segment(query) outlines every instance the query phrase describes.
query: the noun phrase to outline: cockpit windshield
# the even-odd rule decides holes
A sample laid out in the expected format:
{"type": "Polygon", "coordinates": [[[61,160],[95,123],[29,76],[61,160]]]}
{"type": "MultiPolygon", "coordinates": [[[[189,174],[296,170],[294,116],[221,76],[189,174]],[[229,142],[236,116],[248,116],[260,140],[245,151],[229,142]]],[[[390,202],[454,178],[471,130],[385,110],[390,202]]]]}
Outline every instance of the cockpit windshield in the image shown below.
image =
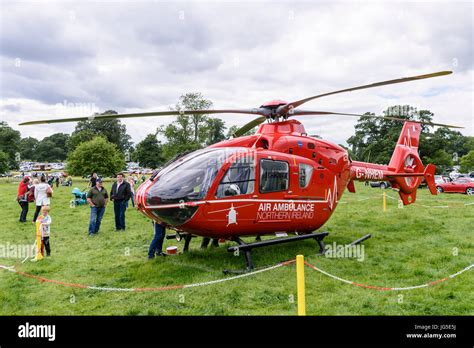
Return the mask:
{"type": "Polygon", "coordinates": [[[148,192],[147,197],[147,205],[167,204],[190,201],[202,200],[205,197],[217,174],[226,160],[229,156],[238,152],[247,152],[248,148],[207,148],[209,149],[199,150],[183,157],[172,163],[158,174],[158,178],[148,192]]]}

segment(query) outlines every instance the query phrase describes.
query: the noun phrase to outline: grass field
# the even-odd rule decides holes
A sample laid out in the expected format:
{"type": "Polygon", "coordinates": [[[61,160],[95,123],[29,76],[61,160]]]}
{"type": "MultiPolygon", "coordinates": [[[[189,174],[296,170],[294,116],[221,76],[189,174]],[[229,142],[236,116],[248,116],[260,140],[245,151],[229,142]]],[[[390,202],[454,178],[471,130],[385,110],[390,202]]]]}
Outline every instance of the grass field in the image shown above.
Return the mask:
{"type": "MultiPolygon", "coordinates": [[[[399,210],[397,199],[388,199],[388,212],[382,212],[382,190],[358,185],[356,194],[345,193],[335,213],[322,230],[331,232],[325,243],[346,244],[368,233],[373,237],[364,242],[364,261],[348,258],[341,259],[318,256],[316,243],[311,240],[254,250],[254,260],[257,266],[271,265],[303,253],[308,261],[337,276],[360,283],[390,287],[401,287],[421,284],[443,278],[473,263],[474,247],[473,229],[474,211],[474,197],[459,194],[431,196],[427,190],[419,190],[417,203],[399,210]]],[[[136,288],[195,283],[223,278],[222,270],[244,268],[244,256],[236,257],[226,251],[225,244],[218,248],[199,249],[200,238],[193,239],[190,253],[147,261],[148,246],[153,234],[151,222],[134,209],[127,210],[127,232],[114,232],[112,206],[106,211],[100,234],[92,239],[87,236],[89,209],[86,205],[70,209],[71,188],[61,187],[55,190],[51,213],[53,220],[51,240],[52,256],[39,263],[10,258],[0,258],[0,264],[11,265],[24,272],[66,282],[108,287],[136,288]]],[[[203,287],[157,292],[102,292],[45,283],[0,269],[0,307],[2,315],[296,315],[296,281],[295,266],[291,265],[245,278],[203,287]]],[[[365,289],[339,282],[306,267],[307,315],[474,315],[474,271],[468,271],[458,277],[431,287],[402,292],[365,289]]],[[[34,240],[33,223],[19,224],[18,219],[20,209],[15,199],[17,184],[0,181],[1,212],[0,244],[32,244],[34,240]]],[[[164,246],[184,244],[168,239],[164,246]]],[[[82,188],[87,184],[75,179],[75,186],[82,188]]],[[[386,191],[390,197],[398,197],[395,191],[386,191]]],[[[28,220],[34,217],[31,204],[28,220]]]]}

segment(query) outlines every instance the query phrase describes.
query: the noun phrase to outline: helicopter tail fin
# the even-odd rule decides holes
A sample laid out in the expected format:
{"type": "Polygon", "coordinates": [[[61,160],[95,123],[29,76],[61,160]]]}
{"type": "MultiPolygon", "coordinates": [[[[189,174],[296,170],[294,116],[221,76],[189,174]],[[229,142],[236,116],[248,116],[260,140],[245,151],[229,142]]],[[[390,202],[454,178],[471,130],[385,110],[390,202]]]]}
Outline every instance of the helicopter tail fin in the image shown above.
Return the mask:
{"type": "Polygon", "coordinates": [[[426,183],[432,194],[437,195],[434,179],[436,167],[430,163],[424,168],[418,152],[419,140],[421,129],[421,124],[407,121],[404,124],[394,151],[389,164],[387,176],[393,188],[397,189],[404,205],[413,204],[416,199],[416,190],[424,178],[426,183]]]}

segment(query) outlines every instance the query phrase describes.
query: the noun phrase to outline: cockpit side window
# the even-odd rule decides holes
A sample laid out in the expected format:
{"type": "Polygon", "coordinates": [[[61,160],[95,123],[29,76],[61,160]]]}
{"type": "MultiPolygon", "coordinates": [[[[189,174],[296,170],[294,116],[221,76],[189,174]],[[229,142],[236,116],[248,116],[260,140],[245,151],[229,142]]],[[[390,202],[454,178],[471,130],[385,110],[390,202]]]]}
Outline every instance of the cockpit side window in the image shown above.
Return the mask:
{"type": "Polygon", "coordinates": [[[312,165],[303,163],[299,163],[299,184],[300,188],[306,188],[309,184],[311,180],[313,169],[312,165]]]}
{"type": "Polygon", "coordinates": [[[228,169],[221,181],[217,189],[216,197],[219,198],[253,193],[255,184],[255,165],[253,159],[243,158],[245,159],[237,159],[228,169]]]}
{"type": "Polygon", "coordinates": [[[282,191],[287,190],[289,185],[289,166],[287,162],[283,161],[272,160],[262,159],[260,162],[260,192],[264,193],[282,191]]]}

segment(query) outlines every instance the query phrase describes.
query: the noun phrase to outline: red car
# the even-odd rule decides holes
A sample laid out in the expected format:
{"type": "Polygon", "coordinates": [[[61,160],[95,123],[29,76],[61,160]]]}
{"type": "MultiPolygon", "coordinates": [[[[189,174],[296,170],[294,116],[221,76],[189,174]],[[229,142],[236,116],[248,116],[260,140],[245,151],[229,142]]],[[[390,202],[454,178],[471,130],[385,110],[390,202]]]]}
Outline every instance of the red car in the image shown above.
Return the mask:
{"type": "Polygon", "coordinates": [[[442,183],[436,185],[438,193],[444,192],[461,193],[465,193],[469,195],[474,195],[474,181],[473,181],[469,178],[464,178],[464,177],[456,180],[452,182],[448,182],[442,183]]]}

